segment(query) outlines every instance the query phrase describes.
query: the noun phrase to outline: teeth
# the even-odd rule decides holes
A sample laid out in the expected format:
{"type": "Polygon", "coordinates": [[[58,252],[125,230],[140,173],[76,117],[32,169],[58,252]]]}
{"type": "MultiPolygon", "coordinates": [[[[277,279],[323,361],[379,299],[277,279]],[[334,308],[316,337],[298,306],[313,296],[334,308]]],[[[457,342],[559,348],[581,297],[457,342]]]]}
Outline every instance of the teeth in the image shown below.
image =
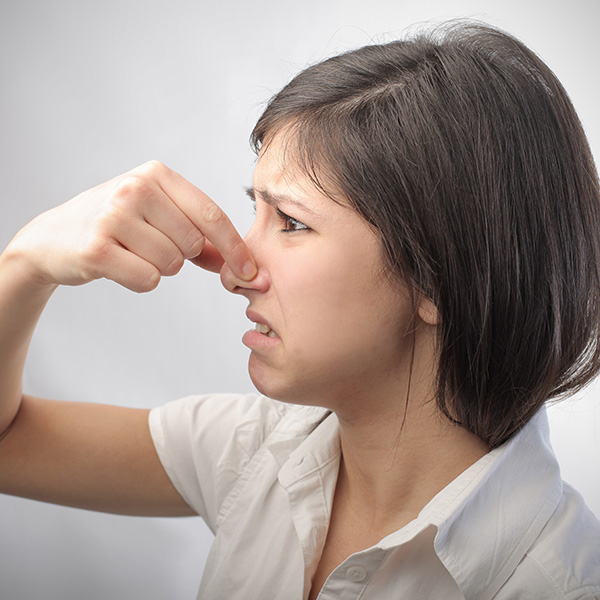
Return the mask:
{"type": "Polygon", "coordinates": [[[274,331],[271,330],[266,324],[260,323],[256,323],[255,326],[255,330],[262,334],[272,338],[278,337],[277,336],[274,331]]]}
{"type": "Polygon", "coordinates": [[[256,323],[255,326],[255,330],[262,334],[267,336],[268,337],[273,338],[277,337],[277,336],[274,331],[271,330],[266,324],[260,323],[256,323]]]}

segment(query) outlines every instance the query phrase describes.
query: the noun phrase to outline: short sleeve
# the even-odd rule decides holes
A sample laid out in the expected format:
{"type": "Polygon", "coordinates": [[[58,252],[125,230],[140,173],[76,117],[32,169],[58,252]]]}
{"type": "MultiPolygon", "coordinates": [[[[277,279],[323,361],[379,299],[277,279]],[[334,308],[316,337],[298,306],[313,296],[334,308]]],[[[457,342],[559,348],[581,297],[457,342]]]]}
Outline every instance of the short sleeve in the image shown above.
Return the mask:
{"type": "Polygon", "coordinates": [[[221,505],[233,488],[245,467],[284,415],[286,405],[259,395],[236,395],[216,394],[214,395],[187,397],[167,404],[150,412],[149,425],[152,438],[162,464],[175,487],[184,499],[207,523],[214,533],[216,520],[221,505]]]}

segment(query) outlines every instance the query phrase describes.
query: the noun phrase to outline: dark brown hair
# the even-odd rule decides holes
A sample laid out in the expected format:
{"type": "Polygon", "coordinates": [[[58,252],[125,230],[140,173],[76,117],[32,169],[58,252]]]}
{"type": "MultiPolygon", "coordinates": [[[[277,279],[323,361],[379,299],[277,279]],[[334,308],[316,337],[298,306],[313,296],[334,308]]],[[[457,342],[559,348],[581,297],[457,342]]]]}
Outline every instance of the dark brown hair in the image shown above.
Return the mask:
{"type": "Polygon", "coordinates": [[[557,78],[535,54],[510,35],[485,25],[452,23],[407,40],[369,46],[325,60],[301,72],[271,100],[252,133],[252,143],[257,151],[284,129],[293,158],[321,189],[333,196],[341,193],[380,234],[384,259],[389,271],[432,300],[439,311],[437,404],[444,415],[467,428],[495,448],[527,422],[546,400],[571,394],[590,381],[599,370],[600,202],[598,178],[585,135],[569,98],[557,78]]]}

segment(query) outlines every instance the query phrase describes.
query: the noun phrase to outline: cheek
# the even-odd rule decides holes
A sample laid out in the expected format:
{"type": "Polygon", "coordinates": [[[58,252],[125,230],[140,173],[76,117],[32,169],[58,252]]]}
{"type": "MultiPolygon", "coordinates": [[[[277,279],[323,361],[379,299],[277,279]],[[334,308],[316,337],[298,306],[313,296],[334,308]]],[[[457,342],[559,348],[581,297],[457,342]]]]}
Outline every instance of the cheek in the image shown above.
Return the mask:
{"type": "Polygon", "coordinates": [[[369,259],[368,253],[329,251],[322,248],[316,255],[295,256],[281,263],[281,268],[271,268],[272,281],[286,327],[293,328],[295,336],[320,336],[324,342],[352,336],[352,332],[369,326],[369,321],[387,307],[380,305],[382,282],[377,274],[379,263],[369,259]]]}

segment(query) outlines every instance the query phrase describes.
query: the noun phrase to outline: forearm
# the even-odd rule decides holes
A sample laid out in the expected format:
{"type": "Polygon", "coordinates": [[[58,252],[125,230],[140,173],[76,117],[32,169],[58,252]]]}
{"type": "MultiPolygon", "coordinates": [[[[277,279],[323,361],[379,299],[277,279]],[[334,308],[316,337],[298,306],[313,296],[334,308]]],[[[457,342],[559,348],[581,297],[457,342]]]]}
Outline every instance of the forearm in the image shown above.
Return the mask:
{"type": "Polygon", "coordinates": [[[89,509],[128,514],[176,516],[194,514],[171,485],[156,455],[147,425],[147,411],[107,405],[52,401],[22,395],[22,375],[30,341],[39,318],[56,285],[41,282],[39,276],[33,274],[26,257],[10,246],[0,257],[0,492],[89,509]]]}
{"type": "Polygon", "coordinates": [[[180,516],[195,514],[174,488],[161,465],[149,432],[147,410],[108,405],[46,400],[25,395],[9,435],[0,444],[0,493],[22,496],[42,501],[113,513],[152,516],[180,516]]]}
{"type": "Polygon", "coordinates": [[[22,376],[30,340],[45,305],[58,285],[78,286],[97,279],[109,279],[135,292],[148,292],[157,286],[161,277],[177,274],[187,258],[210,270],[219,271],[225,262],[243,282],[256,276],[256,266],[249,250],[225,214],[202,192],[162,164],[151,162],[94,188],[37,217],[20,231],[0,257],[0,438],[0,493],[9,493],[64,504],[124,513],[173,515],[190,514],[191,510],[173,487],[158,458],[147,426],[148,412],[109,405],[64,403],[22,395],[22,376]]]}
{"type": "Polygon", "coordinates": [[[22,391],[22,375],[29,346],[35,327],[46,304],[56,286],[38,281],[32,274],[23,255],[9,246],[0,256],[0,436],[12,422],[20,406],[22,391]]]}

